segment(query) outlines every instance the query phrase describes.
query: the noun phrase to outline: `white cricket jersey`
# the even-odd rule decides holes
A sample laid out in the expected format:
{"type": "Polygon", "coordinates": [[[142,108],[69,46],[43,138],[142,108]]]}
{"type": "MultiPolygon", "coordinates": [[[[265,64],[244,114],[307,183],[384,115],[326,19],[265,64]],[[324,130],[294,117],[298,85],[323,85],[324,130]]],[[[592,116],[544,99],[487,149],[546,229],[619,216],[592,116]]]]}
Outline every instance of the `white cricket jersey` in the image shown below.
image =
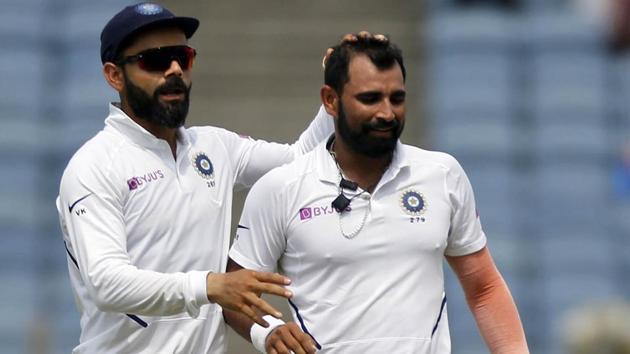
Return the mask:
{"type": "Polygon", "coordinates": [[[457,256],[473,253],[483,248],[487,242],[476,213],[473,193],[467,176],[454,158],[444,153],[433,152],[398,143],[391,163],[371,195],[360,188],[347,196],[358,195],[341,215],[332,208],[331,203],[339,194],[340,175],[333,159],[323,143],[310,153],[289,164],[273,170],[258,181],[249,193],[237,232],[237,238],[228,255],[244,268],[271,271],[278,265],[280,271],[291,279],[294,296],[290,301],[295,321],[321,346],[321,353],[428,353],[437,354],[450,353],[450,341],[445,304],[443,266],[444,255],[457,256]],[[353,238],[343,236],[341,230],[349,237],[360,227],[365,217],[364,226],[353,238]]]}
{"type": "Polygon", "coordinates": [[[220,306],[209,303],[206,294],[206,278],[208,271],[221,272],[225,270],[228,251],[233,191],[236,186],[249,186],[268,170],[291,160],[314,147],[332,131],[332,119],[322,110],[294,146],[254,140],[216,127],[179,128],[176,159],[166,141],[157,138],[145,130],[114,105],[110,105],[110,113],[105,122],[105,128],[78,150],[69,163],[62,178],[57,206],[66,246],[71,284],[81,316],[81,341],[72,353],[223,353],[225,349],[225,326],[220,306]]]}

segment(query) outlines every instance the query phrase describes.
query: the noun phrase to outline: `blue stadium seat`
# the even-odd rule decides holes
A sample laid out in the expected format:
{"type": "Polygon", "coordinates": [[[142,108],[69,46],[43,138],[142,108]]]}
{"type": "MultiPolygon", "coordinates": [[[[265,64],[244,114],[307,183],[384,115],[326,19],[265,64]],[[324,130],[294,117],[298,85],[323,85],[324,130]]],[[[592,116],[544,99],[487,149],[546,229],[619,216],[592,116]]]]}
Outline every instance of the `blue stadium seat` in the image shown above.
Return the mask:
{"type": "MultiPolygon", "coordinates": [[[[621,200],[614,203],[611,209],[613,213],[613,218],[617,227],[619,232],[627,237],[630,241],[630,237],[628,237],[630,234],[630,200],[621,200]]],[[[630,253],[628,258],[630,261],[630,253]]]]}
{"type": "Polygon", "coordinates": [[[60,96],[66,105],[81,105],[86,103],[100,103],[107,102],[108,97],[119,99],[114,90],[107,84],[101,70],[101,65],[98,46],[93,40],[91,43],[75,47],[68,54],[68,65],[74,68],[74,74],[67,77],[66,85],[68,86],[65,95],[60,96]]]}
{"type": "Polygon", "coordinates": [[[535,183],[538,188],[537,193],[548,200],[564,201],[580,203],[574,205],[578,207],[582,205],[587,207],[594,204],[599,206],[607,202],[610,195],[610,182],[609,171],[597,161],[580,161],[576,162],[569,160],[546,160],[538,166],[537,170],[535,183]]]}
{"type": "Polygon", "coordinates": [[[616,280],[605,273],[601,274],[597,273],[592,273],[588,274],[565,274],[557,276],[550,276],[545,278],[545,291],[540,294],[539,300],[543,305],[544,311],[539,321],[544,324],[551,338],[556,338],[551,342],[551,346],[558,348],[561,346],[560,338],[562,337],[566,316],[572,310],[595,303],[597,303],[615,298],[619,295],[615,285],[616,280]]]}
{"type": "Polygon", "coordinates": [[[510,232],[516,228],[516,220],[515,215],[517,211],[516,205],[519,199],[516,185],[515,184],[518,178],[516,172],[502,161],[493,162],[480,160],[482,161],[478,161],[462,162],[473,187],[478,212],[483,223],[484,227],[489,227],[496,228],[510,232]]]}
{"type": "Polygon", "coordinates": [[[10,163],[11,168],[6,168],[0,169],[0,177],[3,181],[0,191],[3,197],[0,200],[0,223],[12,223],[16,225],[36,225],[40,216],[39,212],[37,183],[40,170],[34,161],[27,159],[20,159],[20,155],[9,158],[3,156],[3,160],[10,163]]]}
{"type": "Polygon", "coordinates": [[[119,9],[132,3],[118,0],[111,0],[100,2],[88,2],[77,0],[65,0],[72,4],[68,6],[69,11],[66,14],[66,30],[63,39],[73,43],[85,43],[98,44],[97,40],[100,36],[101,28],[100,24],[105,24],[119,9]]]}
{"type": "MultiPolygon", "coordinates": [[[[28,164],[35,164],[39,162],[40,155],[43,151],[47,151],[51,146],[42,141],[42,137],[50,132],[47,126],[36,120],[37,112],[36,107],[30,106],[25,106],[18,109],[10,109],[7,107],[3,107],[3,129],[0,130],[0,155],[7,165],[12,161],[19,160],[21,165],[28,164]]],[[[0,174],[7,173],[15,173],[10,171],[2,171],[0,174]]],[[[0,188],[9,188],[11,185],[0,188]]],[[[23,176],[27,179],[31,177],[23,176]]]]}
{"type": "Polygon", "coordinates": [[[42,18],[45,14],[47,4],[47,0],[4,0],[2,6],[2,11],[0,11],[0,38],[2,38],[3,48],[5,49],[9,47],[21,46],[27,43],[32,44],[37,41],[40,35],[42,18]]]}
{"type": "Polygon", "coordinates": [[[1,272],[0,279],[4,289],[11,289],[11,291],[3,292],[3,299],[0,303],[0,311],[3,315],[0,318],[0,333],[10,333],[18,335],[21,332],[27,332],[28,327],[31,325],[35,315],[32,304],[36,303],[37,294],[39,293],[35,281],[35,274],[28,272],[20,272],[14,271],[10,273],[1,272]],[[24,306],[24,304],[29,304],[29,306],[24,306]]]}
{"type": "Polygon", "coordinates": [[[532,90],[534,95],[532,105],[535,120],[539,121],[546,120],[567,119],[572,117],[563,117],[562,112],[583,116],[591,114],[590,120],[603,121],[607,103],[607,68],[604,53],[585,53],[578,51],[559,51],[549,53],[540,53],[535,56],[533,69],[531,73],[534,77],[532,90]]]}
{"type": "Polygon", "coordinates": [[[511,153],[514,147],[513,140],[514,142],[513,130],[509,122],[461,120],[456,122],[451,122],[435,127],[434,135],[437,147],[447,151],[459,158],[472,155],[479,157],[484,156],[487,158],[504,158],[511,153]]]}
{"type": "Polygon", "coordinates": [[[0,91],[3,93],[0,96],[0,106],[17,107],[17,108],[38,106],[33,102],[40,102],[44,90],[42,86],[44,81],[44,62],[45,58],[42,52],[38,49],[29,48],[16,45],[14,46],[7,46],[3,45],[3,51],[0,55],[0,76],[3,78],[0,81],[0,91]]]}
{"type": "Polygon", "coordinates": [[[0,277],[9,274],[16,272],[20,274],[34,274],[36,269],[36,263],[37,259],[35,250],[40,246],[35,239],[38,230],[33,226],[17,226],[14,219],[0,223],[0,228],[3,230],[0,239],[0,277]]]}
{"type": "Polygon", "coordinates": [[[474,78],[459,77],[455,74],[443,74],[438,72],[432,84],[433,88],[429,94],[428,105],[433,114],[437,115],[435,119],[437,124],[443,123],[444,119],[465,120],[477,116],[484,119],[491,119],[503,121],[511,119],[514,113],[514,100],[512,95],[509,77],[498,77],[506,74],[497,73],[495,78],[483,75],[474,78]]]}
{"type": "Polygon", "coordinates": [[[550,121],[539,125],[535,127],[531,141],[531,148],[540,161],[570,159],[572,158],[586,160],[593,162],[597,160],[602,161],[607,157],[610,152],[610,148],[609,132],[605,125],[600,121],[595,120],[591,121],[575,120],[568,119],[565,121],[550,121]]]}
{"type": "MultiPolygon", "coordinates": [[[[57,305],[48,312],[54,317],[54,324],[51,328],[51,334],[55,339],[54,347],[58,353],[68,353],[78,344],[80,335],[80,319],[79,315],[70,286],[68,274],[65,272],[56,272],[50,275],[50,279],[48,283],[49,291],[49,296],[55,299],[54,303],[57,305]]],[[[63,247],[63,243],[59,240],[59,244],[63,247]]]]}
{"type": "MultiPolygon", "coordinates": [[[[441,87],[441,83],[450,86],[454,83],[455,87],[447,87],[450,89],[456,89],[458,84],[470,84],[471,81],[479,84],[484,83],[478,89],[487,89],[486,85],[494,86],[499,85],[505,89],[510,82],[513,69],[509,52],[504,50],[499,51],[491,50],[475,50],[465,48],[434,53],[430,56],[430,68],[429,77],[437,87],[441,87]]],[[[471,94],[476,94],[476,92],[471,92],[471,94]]]]}
{"type": "Polygon", "coordinates": [[[614,272],[616,261],[612,255],[615,248],[614,235],[608,228],[578,228],[574,226],[559,223],[555,228],[549,227],[538,238],[538,246],[541,265],[549,276],[576,276],[582,274],[610,274],[614,272]]]}
{"type": "MultiPolygon", "coordinates": [[[[436,146],[455,155],[465,167],[474,186],[483,225],[487,232],[491,249],[519,304],[533,351],[549,354],[563,354],[560,340],[560,320],[567,310],[586,302],[630,292],[630,287],[620,281],[630,269],[630,216],[630,208],[614,207],[609,168],[612,152],[630,134],[630,121],[626,117],[630,107],[630,60],[618,61],[614,67],[603,50],[604,33],[564,7],[562,0],[537,0],[526,2],[526,12],[511,16],[491,11],[444,11],[429,19],[429,109],[436,146]]],[[[456,280],[449,273],[446,284],[450,291],[449,309],[458,315],[457,321],[451,320],[454,352],[483,353],[484,349],[477,349],[477,334],[471,331],[474,325],[456,280]],[[474,343],[470,352],[467,344],[474,343]]]]}
{"type": "Polygon", "coordinates": [[[489,48],[493,47],[497,48],[506,47],[512,45],[518,28],[512,18],[500,12],[487,9],[475,9],[470,11],[452,12],[446,13],[440,16],[432,17],[428,17],[428,39],[432,50],[467,47],[468,48],[489,48]]]}
{"type": "Polygon", "coordinates": [[[577,48],[580,49],[593,49],[600,48],[603,42],[605,34],[602,30],[590,23],[582,16],[565,8],[564,11],[544,12],[538,12],[532,13],[521,22],[521,31],[526,36],[528,43],[534,50],[538,51],[548,49],[556,50],[561,49],[568,50],[577,48]]]}
{"type": "Polygon", "coordinates": [[[103,129],[105,119],[109,113],[108,102],[104,101],[98,102],[85,100],[83,103],[74,105],[66,105],[62,112],[64,119],[58,125],[58,135],[49,137],[54,140],[59,150],[72,153],[98,132],[103,129]]]}

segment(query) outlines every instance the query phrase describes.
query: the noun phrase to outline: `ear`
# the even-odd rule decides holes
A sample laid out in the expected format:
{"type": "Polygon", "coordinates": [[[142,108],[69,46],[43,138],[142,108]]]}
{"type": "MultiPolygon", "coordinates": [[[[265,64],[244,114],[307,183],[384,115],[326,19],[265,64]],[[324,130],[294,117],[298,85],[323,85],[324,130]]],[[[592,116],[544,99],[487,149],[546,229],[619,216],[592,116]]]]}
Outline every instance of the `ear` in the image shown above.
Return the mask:
{"type": "Polygon", "coordinates": [[[337,118],[337,114],[338,110],[340,97],[334,89],[328,85],[324,85],[320,90],[320,95],[322,103],[324,107],[328,114],[336,118],[337,118]]]}
{"type": "Polygon", "coordinates": [[[117,91],[120,92],[124,89],[124,76],[121,68],[110,62],[106,62],[103,67],[103,74],[105,78],[109,85],[117,91]]]}

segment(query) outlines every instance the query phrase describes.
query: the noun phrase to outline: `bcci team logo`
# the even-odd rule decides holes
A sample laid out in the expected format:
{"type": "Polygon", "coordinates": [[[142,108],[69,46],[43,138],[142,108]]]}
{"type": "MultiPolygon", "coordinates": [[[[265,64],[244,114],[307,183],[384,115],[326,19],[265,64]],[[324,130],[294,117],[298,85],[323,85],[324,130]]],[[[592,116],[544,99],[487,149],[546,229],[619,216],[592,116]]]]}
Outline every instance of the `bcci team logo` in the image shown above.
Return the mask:
{"type": "Polygon", "coordinates": [[[214,179],[214,169],[212,164],[210,160],[205,153],[201,152],[193,155],[192,159],[192,163],[195,169],[200,176],[206,179],[214,179]]]}
{"type": "Polygon", "coordinates": [[[137,13],[144,15],[155,15],[160,13],[164,10],[163,9],[162,7],[156,4],[144,3],[145,4],[141,4],[137,5],[135,9],[137,13]]]}
{"type": "Polygon", "coordinates": [[[403,210],[408,214],[416,216],[424,213],[427,208],[427,204],[422,194],[414,190],[411,189],[404,192],[401,197],[401,206],[403,210]]]}

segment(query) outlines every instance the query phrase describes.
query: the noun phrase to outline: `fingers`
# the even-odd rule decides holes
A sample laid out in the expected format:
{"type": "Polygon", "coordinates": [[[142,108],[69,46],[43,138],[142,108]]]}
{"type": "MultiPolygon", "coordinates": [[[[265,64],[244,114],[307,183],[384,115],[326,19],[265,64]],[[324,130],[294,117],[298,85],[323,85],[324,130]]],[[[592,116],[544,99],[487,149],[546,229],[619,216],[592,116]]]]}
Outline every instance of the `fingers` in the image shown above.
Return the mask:
{"type": "MultiPolygon", "coordinates": [[[[302,347],[300,343],[293,335],[290,330],[281,331],[280,335],[282,340],[280,344],[297,354],[305,354],[306,352],[302,347]]],[[[277,345],[277,349],[281,352],[281,347],[277,345]]]]}
{"type": "Polygon", "coordinates": [[[322,67],[325,71],[326,65],[326,64],[328,60],[333,52],[333,48],[328,48],[325,55],[322,60],[322,67]]]}
{"type": "Polygon", "coordinates": [[[299,340],[300,346],[304,349],[306,353],[316,353],[316,347],[314,342],[311,336],[305,333],[300,329],[299,329],[297,325],[289,326],[291,332],[298,342],[299,340]]]}
{"type": "Polygon", "coordinates": [[[388,39],[385,35],[381,34],[377,34],[373,36],[374,39],[384,42],[388,41],[388,39]]]}
{"type": "Polygon", "coordinates": [[[268,314],[277,318],[282,318],[282,313],[273,307],[259,296],[264,293],[288,298],[292,297],[292,293],[281,285],[288,285],[291,281],[284,276],[274,273],[266,273],[243,269],[223,274],[215,274],[207,276],[207,294],[210,301],[214,302],[227,309],[240,312],[258,324],[264,327],[268,327],[268,325],[261,317],[268,314]]]}
{"type": "Polygon", "coordinates": [[[359,37],[363,38],[367,38],[371,36],[371,33],[367,31],[363,30],[364,31],[360,31],[357,35],[359,37]]]}
{"type": "Polygon", "coordinates": [[[316,347],[311,337],[303,332],[295,323],[288,323],[277,328],[267,337],[266,346],[267,352],[271,353],[274,352],[280,354],[290,353],[301,354],[312,354],[316,352],[316,347]]]}
{"type": "Polygon", "coordinates": [[[276,344],[275,342],[275,347],[276,351],[280,354],[287,354],[291,353],[291,352],[283,342],[277,342],[276,344]]]}
{"type": "Polygon", "coordinates": [[[259,272],[251,271],[256,279],[262,282],[283,285],[288,285],[291,283],[290,279],[281,275],[276,273],[266,272],[259,272]]]}
{"type": "Polygon", "coordinates": [[[263,293],[280,296],[286,298],[292,298],[292,292],[281,286],[265,283],[258,283],[256,284],[252,284],[252,291],[258,293],[263,293]]]}
{"type": "Polygon", "coordinates": [[[353,42],[357,41],[357,36],[354,34],[347,34],[342,38],[341,42],[353,42]]]}
{"type": "Polygon", "coordinates": [[[382,34],[373,34],[367,31],[363,30],[355,34],[352,33],[344,35],[341,40],[341,43],[348,42],[356,42],[359,38],[364,39],[369,39],[371,38],[379,41],[386,42],[388,41],[388,37],[382,34]]]}
{"type": "Polygon", "coordinates": [[[242,303],[240,307],[233,309],[240,312],[256,323],[264,327],[268,327],[269,325],[252,307],[242,303]]]}
{"type": "MultiPolygon", "coordinates": [[[[251,298],[248,299],[252,306],[256,307],[257,309],[265,314],[268,314],[277,318],[281,318],[282,317],[282,313],[269,304],[269,303],[262,299],[258,297],[254,297],[253,299],[251,298]]],[[[268,326],[264,325],[262,326],[266,327],[268,326]]]]}
{"type": "Polygon", "coordinates": [[[292,293],[281,285],[289,285],[291,280],[277,273],[259,272],[252,272],[253,276],[258,282],[251,285],[251,289],[259,294],[264,293],[289,298],[292,296],[292,293]]]}
{"type": "MultiPolygon", "coordinates": [[[[364,39],[370,39],[370,38],[386,43],[389,39],[385,35],[381,34],[374,34],[374,35],[367,31],[363,30],[355,34],[354,33],[350,33],[343,36],[339,44],[350,43],[357,42],[359,38],[364,39]]],[[[328,48],[322,60],[322,68],[325,70],[327,62],[333,52],[333,48],[328,48]]]]}

